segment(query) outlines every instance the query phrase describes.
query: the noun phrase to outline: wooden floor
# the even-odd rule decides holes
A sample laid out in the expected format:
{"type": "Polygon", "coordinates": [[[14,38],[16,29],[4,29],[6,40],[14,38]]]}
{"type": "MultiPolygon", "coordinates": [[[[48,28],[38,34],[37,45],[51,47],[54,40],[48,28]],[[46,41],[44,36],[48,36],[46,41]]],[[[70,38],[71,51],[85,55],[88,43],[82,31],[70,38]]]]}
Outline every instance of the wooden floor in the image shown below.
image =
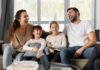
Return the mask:
{"type": "Polygon", "coordinates": [[[4,70],[1,68],[3,67],[2,64],[2,55],[0,55],[0,70],[4,70]]]}

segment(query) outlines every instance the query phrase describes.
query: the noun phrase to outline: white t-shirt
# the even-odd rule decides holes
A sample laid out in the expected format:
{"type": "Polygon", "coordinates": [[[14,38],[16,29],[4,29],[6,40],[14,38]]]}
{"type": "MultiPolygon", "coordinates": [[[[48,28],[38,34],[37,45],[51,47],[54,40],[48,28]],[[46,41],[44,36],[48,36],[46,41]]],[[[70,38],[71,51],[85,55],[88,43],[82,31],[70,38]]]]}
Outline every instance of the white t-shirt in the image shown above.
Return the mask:
{"type": "Polygon", "coordinates": [[[31,39],[28,41],[26,43],[23,47],[23,50],[29,51],[33,51],[32,50],[35,45],[36,48],[36,45],[39,49],[39,50],[43,50],[46,46],[46,41],[42,38],[41,38],[37,40],[35,39],[31,39]],[[40,47],[41,48],[39,48],[39,47],[40,47]]]}
{"type": "Polygon", "coordinates": [[[80,46],[82,46],[88,42],[88,33],[94,31],[94,28],[92,27],[92,23],[91,25],[88,21],[82,21],[81,19],[81,22],[79,24],[71,23],[65,25],[64,32],[68,37],[69,45],[69,47],[80,46]]]}
{"type": "Polygon", "coordinates": [[[52,44],[52,48],[53,47],[57,50],[59,50],[66,47],[66,39],[64,33],[61,33],[56,36],[48,35],[46,39],[46,41],[51,43],[52,44]]]}

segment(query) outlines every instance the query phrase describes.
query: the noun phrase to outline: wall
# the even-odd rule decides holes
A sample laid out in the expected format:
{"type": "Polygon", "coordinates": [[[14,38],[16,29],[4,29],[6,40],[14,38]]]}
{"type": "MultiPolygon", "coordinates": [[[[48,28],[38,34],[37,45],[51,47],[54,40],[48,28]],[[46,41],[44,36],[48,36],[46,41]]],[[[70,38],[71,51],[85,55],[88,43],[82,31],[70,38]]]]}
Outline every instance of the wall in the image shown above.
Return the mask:
{"type": "Polygon", "coordinates": [[[100,0],[96,0],[96,29],[99,29],[100,31],[100,0]]]}

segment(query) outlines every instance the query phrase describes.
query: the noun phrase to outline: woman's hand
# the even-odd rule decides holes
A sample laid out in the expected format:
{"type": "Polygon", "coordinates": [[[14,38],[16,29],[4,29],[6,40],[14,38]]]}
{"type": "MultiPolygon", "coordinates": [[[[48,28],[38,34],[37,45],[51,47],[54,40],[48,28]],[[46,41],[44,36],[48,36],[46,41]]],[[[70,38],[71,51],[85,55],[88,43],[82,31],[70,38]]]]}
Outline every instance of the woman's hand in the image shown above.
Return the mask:
{"type": "Polygon", "coordinates": [[[25,49],[24,51],[22,47],[21,47],[16,50],[19,52],[25,52],[25,49]]]}

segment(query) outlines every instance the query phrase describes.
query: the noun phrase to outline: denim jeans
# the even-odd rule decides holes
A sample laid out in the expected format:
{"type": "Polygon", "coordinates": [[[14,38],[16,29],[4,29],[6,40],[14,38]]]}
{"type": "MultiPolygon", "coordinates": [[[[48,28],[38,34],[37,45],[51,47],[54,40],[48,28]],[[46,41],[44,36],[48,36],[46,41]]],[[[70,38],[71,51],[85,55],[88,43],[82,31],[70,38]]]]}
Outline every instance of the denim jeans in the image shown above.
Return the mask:
{"type": "MultiPolygon", "coordinates": [[[[61,62],[65,64],[70,64],[71,59],[72,59],[74,54],[76,51],[77,50],[82,46],[74,46],[76,47],[71,47],[64,49],[61,51],[60,50],[60,54],[61,62]]],[[[83,54],[79,57],[85,59],[89,59],[89,57],[90,57],[94,47],[90,47],[92,48],[88,48],[82,53],[83,54]]]]}
{"type": "Polygon", "coordinates": [[[5,69],[10,65],[11,65],[15,57],[16,59],[16,60],[20,60],[20,59],[22,56],[22,54],[19,54],[17,57],[17,59],[16,56],[18,53],[15,48],[14,48],[9,44],[3,44],[2,49],[3,47],[3,69],[5,69]]]}
{"type": "Polygon", "coordinates": [[[96,47],[95,45],[94,49],[92,53],[92,55],[89,59],[88,62],[82,70],[100,70],[100,44],[96,44],[96,47]]]}
{"type": "Polygon", "coordinates": [[[100,70],[100,58],[99,58],[95,60],[94,61],[94,65],[93,68],[94,66],[93,70],[100,70]]]}
{"type": "Polygon", "coordinates": [[[44,70],[49,70],[49,66],[50,66],[48,59],[46,55],[42,55],[40,58],[40,61],[42,65],[43,63],[44,70]]]}
{"type": "Polygon", "coordinates": [[[38,59],[37,60],[36,55],[30,56],[27,55],[23,56],[23,60],[31,60],[39,62],[42,66],[43,65],[44,70],[48,70],[49,66],[49,62],[46,54],[44,52],[43,55],[38,59]]]}
{"type": "Polygon", "coordinates": [[[19,61],[23,60],[24,52],[21,52],[17,54],[14,60],[15,61],[19,61]]]}

